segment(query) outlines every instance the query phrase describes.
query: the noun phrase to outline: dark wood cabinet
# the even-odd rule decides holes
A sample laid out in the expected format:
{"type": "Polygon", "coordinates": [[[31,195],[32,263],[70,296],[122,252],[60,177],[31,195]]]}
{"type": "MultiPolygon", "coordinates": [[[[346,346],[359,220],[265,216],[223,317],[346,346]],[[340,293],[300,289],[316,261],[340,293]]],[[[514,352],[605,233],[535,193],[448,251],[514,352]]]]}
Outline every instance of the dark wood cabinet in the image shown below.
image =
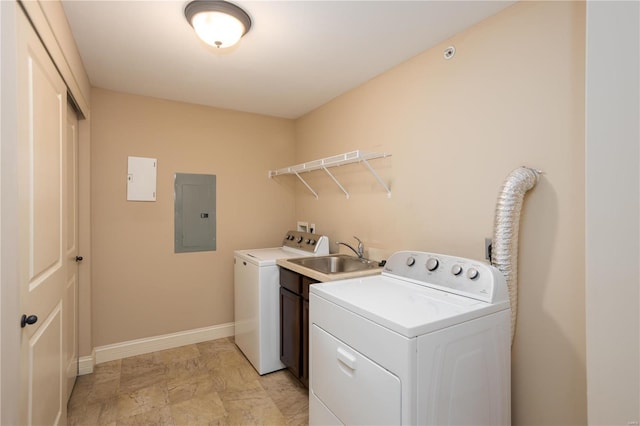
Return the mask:
{"type": "Polygon", "coordinates": [[[301,304],[301,297],[281,286],[280,291],[280,333],[281,337],[280,350],[280,361],[298,378],[300,374],[301,324],[300,320],[301,304]]]}
{"type": "Polygon", "coordinates": [[[280,268],[280,332],[281,336],[280,345],[280,359],[287,367],[304,385],[308,387],[309,371],[309,303],[308,298],[310,285],[319,282],[310,278],[284,268],[280,268]]]}

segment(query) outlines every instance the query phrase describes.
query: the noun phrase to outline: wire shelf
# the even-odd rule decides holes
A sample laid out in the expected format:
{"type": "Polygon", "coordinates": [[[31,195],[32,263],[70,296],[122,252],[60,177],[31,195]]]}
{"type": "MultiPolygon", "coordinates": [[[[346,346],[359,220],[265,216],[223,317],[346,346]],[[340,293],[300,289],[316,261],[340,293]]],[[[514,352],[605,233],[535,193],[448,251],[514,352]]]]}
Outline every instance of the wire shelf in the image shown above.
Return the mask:
{"type": "Polygon", "coordinates": [[[384,153],[368,152],[358,150],[307,162],[275,170],[270,170],[268,173],[269,178],[282,175],[296,175],[315,197],[318,198],[318,194],[311,187],[303,178],[300,174],[317,170],[324,170],[345,194],[348,199],[350,194],[329,170],[329,168],[355,163],[364,163],[367,168],[374,176],[387,193],[387,197],[391,197],[391,192],[388,186],[371,166],[368,161],[375,159],[388,157],[392,154],[384,153]]]}

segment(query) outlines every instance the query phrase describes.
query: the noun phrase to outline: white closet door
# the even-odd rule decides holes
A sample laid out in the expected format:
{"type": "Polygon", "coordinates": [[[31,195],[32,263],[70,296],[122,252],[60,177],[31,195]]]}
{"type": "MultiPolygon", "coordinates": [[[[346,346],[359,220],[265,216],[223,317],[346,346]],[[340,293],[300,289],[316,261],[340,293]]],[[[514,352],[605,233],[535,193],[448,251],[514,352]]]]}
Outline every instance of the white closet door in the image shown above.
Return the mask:
{"type": "Polygon", "coordinates": [[[66,221],[66,233],[65,260],[67,264],[67,276],[63,307],[64,315],[63,320],[65,349],[64,356],[66,383],[66,401],[70,397],[78,372],[78,287],[79,263],[82,259],[78,252],[78,170],[78,117],[73,107],[68,102],[67,107],[67,133],[64,154],[64,176],[67,206],[64,217],[66,221]]]}
{"type": "Polygon", "coordinates": [[[21,310],[32,323],[22,327],[21,347],[20,425],[66,425],[66,383],[64,359],[66,332],[64,328],[66,309],[64,301],[68,265],[65,257],[67,253],[67,191],[65,179],[66,157],[65,153],[67,124],[67,95],[65,85],[43,46],[22,11],[18,9],[18,87],[18,162],[19,214],[19,277],[21,310]]]}

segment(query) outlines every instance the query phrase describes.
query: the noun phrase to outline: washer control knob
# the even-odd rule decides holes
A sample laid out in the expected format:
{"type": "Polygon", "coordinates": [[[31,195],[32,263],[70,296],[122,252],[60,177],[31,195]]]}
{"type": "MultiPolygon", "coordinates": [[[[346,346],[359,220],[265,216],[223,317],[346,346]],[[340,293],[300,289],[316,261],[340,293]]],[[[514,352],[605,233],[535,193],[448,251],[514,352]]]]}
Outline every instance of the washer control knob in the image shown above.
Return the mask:
{"type": "Polygon", "coordinates": [[[469,268],[467,272],[467,277],[472,280],[474,280],[478,278],[479,274],[478,270],[474,268],[469,268]]]}
{"type": "Polygon", "coordinates": [[[429,258],[426,263],[426,267],[428,271],[433,271],[437,269],[439,265],[439,263],[438,259],[434,258],[429,258]]]}
{"type": "Polygon", "coordinates": [[[303,241],[303,237],[302,236],[298,237],[297,242],[297,243],[301,243],[303,241]]]}
{"type": "Polygon", "coordinates": [[[308,244],[315,245],[317,241],[314,239],[309,239],[308,242],[308,244]]]}
{"type": "Polygon", "coordinates": [[[451,272],[453,275],[457,276],[461,274],[463,270],[461,266],[457,264],[452,267],[451,272]]]}
{"type": "Polygon", "coordinates": [[[414,265],[415,263],[415,258],[411,257],[408,257],[406,261],[406,265],[410,267],[414,265]]]}

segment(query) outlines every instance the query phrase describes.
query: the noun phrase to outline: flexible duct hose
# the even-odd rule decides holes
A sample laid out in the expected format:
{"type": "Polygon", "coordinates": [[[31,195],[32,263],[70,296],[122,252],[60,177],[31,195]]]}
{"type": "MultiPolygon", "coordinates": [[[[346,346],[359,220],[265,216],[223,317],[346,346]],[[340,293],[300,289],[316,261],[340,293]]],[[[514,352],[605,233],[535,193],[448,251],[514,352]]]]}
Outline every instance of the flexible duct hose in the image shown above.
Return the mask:
{"type": "Polygon", "coordinates": [[[505,277],[508,289],[511,309],[511,341],[513,344],[517,314],[517,285],[518,239],[520,215],[525,193],[536,185],[541,172],[527,167],[521,167],[512,171],[504,182],[497,201],[491,255],[491,262],[505,277]]]}

